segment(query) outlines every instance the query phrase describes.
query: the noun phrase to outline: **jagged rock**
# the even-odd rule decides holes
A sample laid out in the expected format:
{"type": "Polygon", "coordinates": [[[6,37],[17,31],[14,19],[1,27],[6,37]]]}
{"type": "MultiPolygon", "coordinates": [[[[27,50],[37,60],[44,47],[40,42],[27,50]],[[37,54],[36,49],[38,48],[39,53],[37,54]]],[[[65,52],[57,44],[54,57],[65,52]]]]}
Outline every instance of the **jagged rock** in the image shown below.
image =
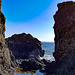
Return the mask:
{"type": "Polygon", "coordinates": [[[5,33],[4,35],[5,29],[5,18],[2,12],[1,11],[1,0],[0,1],[0,75],[11,75],[10,72],[12,70],[11,67],[11,61],[10,57],[9,50],[6,45],[5,42],[5,33]]]}
{"type": "Polygon", "coordinates": [[[55,23],[54,27],[55,35],[55,50],[54,54],[53,54],[56,60],[56,61],[61,59],[68,54],[69,51],[75,49],[75,2],[69,1],[71,2],[66,2],[58,4],[58,10],[54,16],[55,23]]]}
{"type": "Polygon", "coordinates": [[[50,60],[42,59],[41,61],[46,65],[50,64],[51,63],[50,60]]]}
{"type": "Polygon", "coordinates": [[[32,57],[37,57],[41,56],[41,58],[44,54],[44,49],[43,51],[41,47],[41,43],[36,37],[35,39],[32,35],[23,33],[21,34],[16,34],[6,39],[6,42],[7,40],[9,50],[12,51],[12,52],[15,57],[15,58],[20,59],[24,59],[32,57]]]}
{"type": "Polygon", "coordinates": [[[58,6],[58,10],[54,16],[55,23],[54,25],[55,39],[55,52],[53,54],[55,58],[56,61],[51,63],[47,65],[45,69],[46,69],[47,73],[47,75],[53,74],[54,75],[74,75],[75,73],[75,2],[69,1],[67,2],[60,3],[56,6],[58,6]]]}
{"type": "Polygon", "coordinates": [[[59,60],[59,65],[56,72],[56,75],[74,75],[75,73],[75,2],[69,1],[67,2],[65,2],[58,4],[58,10],[54,16],[55,23],[54,27],[55,35],[55,50],[54,54],[53,54],[56,60],[57,63],[59,60]]]}
{"type": "Polygon", "coordinates": [[[45,67],[45,65],[40,59],[35,57],[35,58],[26,59],[23,61],[22,62],[20,65],[21,68],[22,66],[23,70],[21,71],[28,71],[41,69],[45,67]]]}

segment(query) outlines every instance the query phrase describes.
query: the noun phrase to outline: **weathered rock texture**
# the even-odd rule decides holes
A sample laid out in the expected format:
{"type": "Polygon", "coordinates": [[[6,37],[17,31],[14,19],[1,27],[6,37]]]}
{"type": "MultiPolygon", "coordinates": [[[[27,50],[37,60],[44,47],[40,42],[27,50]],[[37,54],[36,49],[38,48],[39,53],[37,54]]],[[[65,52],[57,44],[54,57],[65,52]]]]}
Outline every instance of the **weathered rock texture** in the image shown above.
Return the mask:
{"type": "Polygon", "coordinates": [[[58,4],[58,10],[54,16],[55,23],[54,27],[55,35],[55,50],[54,54],[53,54],[57,62],[58,61],[59,61],[59,65],[60,65],[58,69],[57,70],[57,75],[74,75],[75,73],[75,2],[69,1],[67,2],[65,2],[58,4]]]}
{"type": "Polygon", "coordinates": [[[41,58],[44,54],[44,52],[41,47],[41,43],[38,39],[33,37],[32,35],[23,33],[21,34],[15,34],[12,36],[6,39],[6,42],[7,40],[9,50],[12,51],[12,52],[15,57],[15,58],[24,59],[32,57],[37,57],[41,56],[41,58]]]}
{"type": "MultiPolygon", "coordinates": [[[[7,47],[5,43],[5,36],[4,38],[5,34],[4,36],[5,28],[5,18],[2,12],[1,13],[1,8],[0,11],[0,75],[11,75],[9,73],[10,73],[11,69],[10,70],[11,66],[11,61],[8,48],[7,47]],[[8,74],[8,70],[9,72],[8,74]]],[[[1,7],[1,0],[0,1],[0,9],[1,7]]]]}
{"type": "Polygon", "coordinates": [[[54,16],[55,22],[54,28],[55,34],[55,49],[54,56],[56,60],[56,61],[61,59],[68,54],[68,52],[74,49],[75,49],[75,2],[66,2],[58,4],[58,10],[54,16]]]}

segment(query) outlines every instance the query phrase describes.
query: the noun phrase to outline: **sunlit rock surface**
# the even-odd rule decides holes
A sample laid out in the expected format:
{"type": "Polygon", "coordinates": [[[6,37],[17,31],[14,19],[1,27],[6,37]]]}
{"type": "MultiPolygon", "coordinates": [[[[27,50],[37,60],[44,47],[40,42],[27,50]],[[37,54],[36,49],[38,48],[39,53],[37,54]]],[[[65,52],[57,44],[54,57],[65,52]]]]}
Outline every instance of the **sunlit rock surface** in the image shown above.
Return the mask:
{"type": "Polygon", "coordinates": [[[7,47],[5,43],[5,36],[4,38],[5,34],[4,36],[5,28],[5,18],[2,12],[0,10],[0,75],[9,75],[10,71],[11,71],[10,66],[11,68],[11,61],[8,48],[7,47]],[[9,69],[9,74],[8,72],[9,69]]]}
{"type": "Polygon", "coordinates": [[[10,75],[11,69],[11,61],[9,51],[5,43],[5,33],[4,35],[5,29],[5,18],[2,12],[1,11],[1,0],[0,1],[0,75],[10,75]]]}

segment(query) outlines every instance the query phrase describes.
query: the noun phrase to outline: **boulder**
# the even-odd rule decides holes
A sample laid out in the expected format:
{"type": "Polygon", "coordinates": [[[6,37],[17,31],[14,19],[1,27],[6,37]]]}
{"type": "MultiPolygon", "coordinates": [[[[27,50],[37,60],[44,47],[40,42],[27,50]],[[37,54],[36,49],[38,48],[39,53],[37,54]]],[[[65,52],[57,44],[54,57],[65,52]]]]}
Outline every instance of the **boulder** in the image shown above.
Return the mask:
{"type": "Polygon", "coordinates": [[[20,34],[15,34],[8,38],[6,38],[6,41],[8,45],[9,50],[12,51],[12,52],[15,57],[15,58],[20,59],[24,59],[32,57],[40,57],[44,56],[44,50],[42,50],[41,46],[41,42],[36,38],[34,38],[31,34],[27,34],[24,33],[20,34]]]}

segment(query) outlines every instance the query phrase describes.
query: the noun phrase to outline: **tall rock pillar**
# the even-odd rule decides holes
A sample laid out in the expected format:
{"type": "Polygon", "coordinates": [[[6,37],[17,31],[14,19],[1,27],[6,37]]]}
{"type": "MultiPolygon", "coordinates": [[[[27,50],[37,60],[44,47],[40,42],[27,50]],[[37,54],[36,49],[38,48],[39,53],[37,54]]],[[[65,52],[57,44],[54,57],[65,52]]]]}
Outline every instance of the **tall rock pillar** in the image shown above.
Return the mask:
{"type": "Polygon", "coordinates": [[[69,1],[67,2],[59,3],[58,6],[58,10],[54,16],[55,23],[54,27],[55,37],[55,50],[54,54],[53,54],[56,60],[56,62],[59,62],[59,67],[57,69],[57,73],[54,75],[74,75],[75,73],[75,2],[69,1]]]}
{"type": "Polygon", "coordinates": [[[58,10],[54,16],[55,23],[54,27],[55,37],[55,49],[54,56],[56,60],[57,61],[61,59],[69,53],[67,52],[69,52],[74,49],[75,49],[75,2],[69,1],[67,2],[59,3],[58,6],[58,10]]]}

